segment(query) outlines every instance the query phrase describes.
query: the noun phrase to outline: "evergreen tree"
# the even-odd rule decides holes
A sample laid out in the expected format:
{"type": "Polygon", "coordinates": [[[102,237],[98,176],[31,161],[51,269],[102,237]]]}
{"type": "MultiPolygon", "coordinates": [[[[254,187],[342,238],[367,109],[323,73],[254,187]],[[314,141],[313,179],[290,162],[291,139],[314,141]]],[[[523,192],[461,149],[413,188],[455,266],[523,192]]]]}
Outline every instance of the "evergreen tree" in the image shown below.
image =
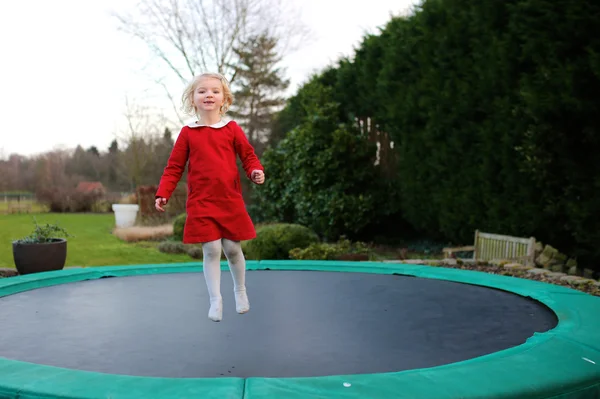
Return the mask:
{"type": "Polygon", "coordinates": [[[86,151],[90,154],[92,154],[97,157],[100,157],[100,153],[96,146],[90,146],[86,151]]]}
{"type": "Polygon", "coordinates": [[[119,175],[118,177],[119,163],[119,147],[116,139],[111,142],[107,152],[106,158],[108,166],[107,179],[107,184],[111,189],[115,189],[118,187],[119,175]]]}
{"type": "Polygon", "coordinates": [[[237,119],[244,128],[251,144],[261,153],[265,142],[269,139],[269,135],[273,121],[274,114],[285,104],[285,99],[281,94],[289,86],[289,81],[284,78],[282,69],[276,65],[282,60],[276,51],[277,40],[266,35],[258,35],[251,38],[235,49],[235,53],[238,58],[238,63],[236,67],[236,84],[237,90],[234,90],[235,102],[235,108],[230,111],[231,115],[237,119]]]}
{"type": "Polygon", "coordinates": [[[169,128],[165,128],[163,135],[163,144],[170,148],[168,149],[171,150],[171,148],[174,144],[173,138],[172,137],[172,133],[170,129],[169,128]]]}

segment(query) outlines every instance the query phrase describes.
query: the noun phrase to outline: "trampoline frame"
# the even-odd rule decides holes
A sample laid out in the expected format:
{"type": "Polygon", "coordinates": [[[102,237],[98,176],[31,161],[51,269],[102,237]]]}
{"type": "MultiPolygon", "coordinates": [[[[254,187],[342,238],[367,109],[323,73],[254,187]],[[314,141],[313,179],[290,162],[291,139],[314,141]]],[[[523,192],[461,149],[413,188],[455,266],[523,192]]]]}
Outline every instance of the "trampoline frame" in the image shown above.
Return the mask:
{"type": "MultiPolygon", "coordinates": [[[[437,279],[482,286],[510,292],[539,301],[553,311],[558,319],[558,325],[550,331],[535,334],[522,345],[473,359],[436,367],[387,373],[294,378],[161,378],[114,375],[48,366],[0,358],[0,398],[32,399],[37,398],[112,398],[227,398],[281,398],[292,399],[321,397],[354,399],[371,398],[495,398],[587,398],[600,396],[600,298],[565,287],[537,281],[467,270],[398,263],[321,261],[247,261],[247,270],[328,271],[391,274],[437,279]]],[[[38,288],[101,278],[152,274],[201,272],[202,262],[189,263],[110,266],[62,270],[0,279],[0,297],[38,288]]],[[[221,267],[225,271],[228,265],[223,260],[221,267]]]]}

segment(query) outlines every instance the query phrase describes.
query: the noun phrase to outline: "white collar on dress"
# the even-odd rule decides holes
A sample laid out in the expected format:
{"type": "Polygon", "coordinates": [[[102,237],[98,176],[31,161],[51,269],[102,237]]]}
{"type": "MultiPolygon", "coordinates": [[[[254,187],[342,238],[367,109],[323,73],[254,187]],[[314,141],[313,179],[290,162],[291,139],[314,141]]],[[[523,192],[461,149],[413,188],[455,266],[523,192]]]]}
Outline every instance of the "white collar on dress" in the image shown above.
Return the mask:
{"type": "Polygon", "coordinates": [[[205,126],[213,128],[221,128],[225,126],[230,122],[233,120],[226,118],[225,118],[220,120],[220,121],[216,123],[211,125],[207,125],[207,124],[201,121],[194,121],[188,124],[188,127],[192,128],[201,127],[205,126]]]}

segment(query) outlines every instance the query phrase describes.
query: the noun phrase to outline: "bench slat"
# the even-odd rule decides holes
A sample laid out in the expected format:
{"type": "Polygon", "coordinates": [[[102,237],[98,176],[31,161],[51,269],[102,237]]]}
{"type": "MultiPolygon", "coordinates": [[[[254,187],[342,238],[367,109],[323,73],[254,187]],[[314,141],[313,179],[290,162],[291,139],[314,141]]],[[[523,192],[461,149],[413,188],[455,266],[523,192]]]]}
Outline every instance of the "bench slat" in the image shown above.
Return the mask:
{"type": "Polygon", "coordinates": [[[444,254],[449,257],[458,252],[468,252],[473,251],[473,259],[488,261],[496,259],[502,259],[519,261],[529,265],[534,263],[535,247],[535,237],[526,238],[516,237],[505,235],[479,232],[478,229],[475,233],[475,241],[473,246],[466,246],[443,249],[444,254]]]}
{"type": "Polygon", "coordinates": [[[494,240],[514,242],[517,243],[529,244],[530,240],[530,238],[513,237],[513,236],[502,235],[489,233],[481,233],[480,231],[479,236],[482,237],[494,240]]]}

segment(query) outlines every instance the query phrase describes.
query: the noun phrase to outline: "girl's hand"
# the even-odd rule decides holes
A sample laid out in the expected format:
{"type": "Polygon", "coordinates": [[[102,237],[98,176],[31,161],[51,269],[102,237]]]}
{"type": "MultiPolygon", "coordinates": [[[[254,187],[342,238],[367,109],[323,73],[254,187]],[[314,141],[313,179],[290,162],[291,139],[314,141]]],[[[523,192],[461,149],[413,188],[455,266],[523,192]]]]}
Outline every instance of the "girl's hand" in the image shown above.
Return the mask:
{"type": "Polygon", "coordinates": [[[163,207],[162,209],[162,205],[166,205],[167,203],[167,199],[160,197],[161,198],[156,198],[155,203],[155,207],[159,212],[163,212],[165,211],[163,207]]]}
{"type": "Polygon", "coordinates": [[[264,172],[260,170],[253,170],[251,174],[251,179],[254,183],[259,184],[263,184],[265,180],[264,172]]]}

